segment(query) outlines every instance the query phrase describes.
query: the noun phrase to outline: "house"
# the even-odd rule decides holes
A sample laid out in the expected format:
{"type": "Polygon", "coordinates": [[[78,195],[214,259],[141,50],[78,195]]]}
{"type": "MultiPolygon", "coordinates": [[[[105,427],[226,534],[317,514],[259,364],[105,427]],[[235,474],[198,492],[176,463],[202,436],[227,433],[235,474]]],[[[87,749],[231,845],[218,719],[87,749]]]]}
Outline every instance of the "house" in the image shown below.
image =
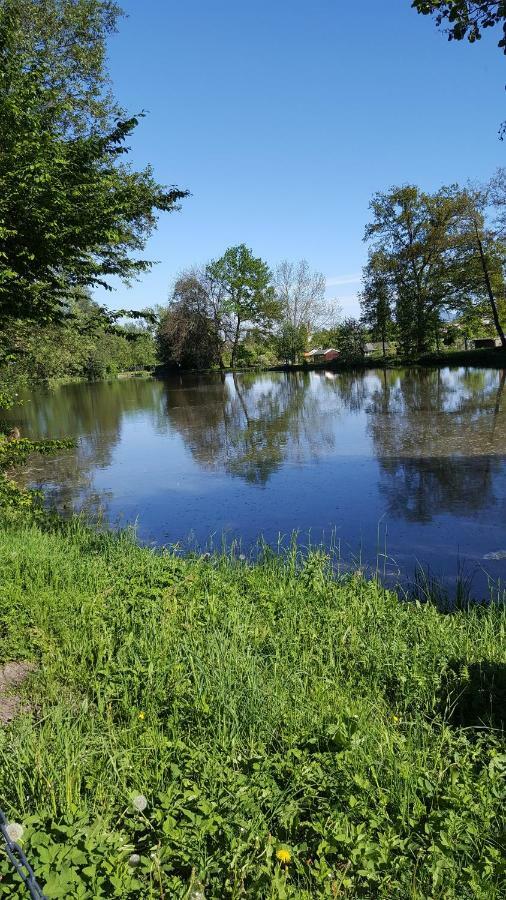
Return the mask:
{"type": "Polygon", "coordinates": [[[317,363],[319,364],[336,360],[339,356],[339,351],[334,348],[329,348],[325,349],[321,348],[316,348],[303,354],[304,360],[308,363],[317,363]]]}
{"type": "MultiPolygon", "coordinates": [[[[383,355],[383,342],[369,342],[364,344],[364,355],[366,356],[383,355]]],[[[395,348],[393,344],[389,342],[385,342],[385,353],[387,354],[394,351],[395,348]]]]}

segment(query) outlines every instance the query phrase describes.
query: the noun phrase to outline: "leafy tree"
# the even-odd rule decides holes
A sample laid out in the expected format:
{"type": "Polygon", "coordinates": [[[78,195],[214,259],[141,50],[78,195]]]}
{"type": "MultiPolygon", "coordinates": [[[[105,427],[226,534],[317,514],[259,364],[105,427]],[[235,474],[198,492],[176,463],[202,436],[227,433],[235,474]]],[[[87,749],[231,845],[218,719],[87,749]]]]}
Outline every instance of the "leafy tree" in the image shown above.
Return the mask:
{"type": "Polygon", "coordinates": [[[506,241],[506,167],[500,167],[487,185],[487,198],[491,208],[494,219],[493,223],[496,237],[506,241]]]}
{"type": "Polygon", "coordinates": [[[288,321],[284,321],[275,339],[275,347],[278,358],[282,359],[286,362],[296,363],[298,358],[305,350],[307,346],[308,336],[308,332],[307,327],[303,324],[297,326],[288,321]]]}
{"type": "Polygon", "coordinates": [[[506,247],[500,233],[500,228],[497,232],[487,221],[487,213],[489,206],[489,194],[487,189],[467,187],[464,191],[456,187],[454,191],[455,206],[459,213],[458,227],[454,244],[454,258],[449,274],[452,279],[456,295],[455,305],[467,311],[470,304],[482,309],[484,304],[488,304],[496,332],[500,339],[502,346],[506,348],[506,339],[503,326],[506,298],[505,273],[506,247]]]}
{"type": "Polygon", "coordinates": [[[208,368],[221,363],[221,341],[213,322],[206,314],[205,309],[199,306],[198,302],[192,303],[188,296],[180,296],[162,313],[157,333],[158,354],[162,362],[170,366],[180,366],[184,368],[208,368]]]}
{"type": "Polygon", "coordinates": [[[231,347],[231,366],[235,365],[240,341],[250,328],[255,327],[266,331],[281,317],[281,308],[272,283],[272,275],[266,263],[260,258],[256,258],[245,245],[240,245],[229,248],[221,258],[210,263],[206,269],[207,276],[215,283],[220,296],[220,313],[231,347]]]}
{"type": "Polygon", "coordinates": [[[412,5],[419,13],[426,15],[431,14],[435,15],[437,27],[444,26],[449,40],[462,40],[466,38],[471,44],[481,39],[482,31],[488,28],[503,24],[504,36],[497,45],[506,51],[506,3],[502,0],[413,0],[412,5]]]}
{"type": "Polygon", "coordinates": [[[383,260],[381,254],[372,254],[364,271],[364,287],[359,297],[362,312],[361,321],[371,332],[372,338],[380,340],[382,344],[383,356],[386,356],[386,342],[393,335],[395,327],[393,317],[393,295],[390,282],[383,270],[383,260]]]}
{"type": "Polygon", "coordinates": [[[364,356],[366,337],[365,329],[362,323],[353,317],[346,317],[336,330],[336,337],[335,346],[340,352],[342,358],[354,359],[364,356]]]}
{"type": "Polygon", "coordinates": [[[365,239],[372,242],[373,252],[381,254],[383,275],[387,280],[395,300],[396,319],[401,343],[406,353],[423,352],[429,349],[443,311],[452,306],[453,301],[450,268],[455,251],[455,238],[461,222],[462,205],[453,188],[444,188],[432,195],[423,192],[416,186],[393,187],[388,193],[376,193],[370,205],[374,219],[366,228],[365,239]]]}
{"type": "Polygon", "coordinates": [[[127,281],[152,265],[140,255],[156,220],[157,211],[172,211],[187,193],[174,188],[166,189],[155,182],[150,168],[137,172],[120,161],[127,140],[138,123],[137,117],[123,117],[104,88],[105,35],[114,27],[118,12],[113,3],[91,0],[1,0],[0,11],[0,322],[9,316],[43,322],[61,319],[71,287],[105,285],[113,274],[127,281]]]}

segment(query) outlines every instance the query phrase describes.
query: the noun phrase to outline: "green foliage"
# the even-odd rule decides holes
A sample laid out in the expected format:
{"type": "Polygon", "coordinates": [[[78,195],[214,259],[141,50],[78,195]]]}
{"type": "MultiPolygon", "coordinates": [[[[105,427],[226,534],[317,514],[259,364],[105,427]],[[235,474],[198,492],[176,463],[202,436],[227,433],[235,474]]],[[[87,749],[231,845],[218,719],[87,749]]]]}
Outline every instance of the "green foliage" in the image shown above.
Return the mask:
{"type": "Polygon", "coordinates": [[[181,366],[185,368],[208,368],[220,364],[223,344],[221,314],[217,307],[213,312],[212,295],[212,284],[205,276],[197,272],[189,272],[179,277],[175,285],[171,305],[160,313],[156,337],[158,356],[162,363],[169,366],[181,366]]]}
{"type": "Polygon", "coordinates": [[[394,308],[400,343],[404,354],[409,357],[429,350],[438,345],[443,324],[448,315],[468,311],[470,306],[482,307],[487,302],[500,340],[506,345],[501,319],[501,298],[504,294],[504,245],[492,228],[486,226],[487,192],[482,190],[462,190],[456,185],[442,188],[433,194],[427,194],[409,185],[374,195],[370,205],[373,217],[365,232],[365,239],[372,242],[372,252],[365,273],[365,301],[372,297],[372,322],[377,321],[378,310],[374,305],[374,298],[378,296],[378,278],[382,284],[386,321],[388,317],[387,305],[394,308]]]}
{"type": "MultiPolygon", "coordinates": [[[[448,35],[449,40],[460,40],[467,39],[471,44],[481,39],[482,31],[488,28],[503,24],[506,30],[506,4],[503,0],[413,0],[412,5],[419,13],[426,15],[434,14],[437,26],[448,25],[445,30],[448,35]]],[[[498,45],[506,53],[506,32],[505,37],[501,38],[498,45]]]]}
{"type": "Polygon", "coordinates": [[[251,250],[242,244],[229,248],[221,258],[210,263],[207,267],[208,276],[219,286],[221,294],[221,309],[228,318],[231,344],[231,365],[235,364],[239,343],[245,331],[252,327],[268,329],[281,317],[281,305],[276,296],[272,281],[272,275],[267,265],[262,259],[254,257],[251,250]]]}
{"type": "Polygon", "coordinates": [[[186,194],[174,188],[167,190],[156,183],[149,168],[139,172],[118,161],[139,119],[111,113],[110,102],[102,97],[104,42],[108,24],[115,21],[114,5],[96,0],[79,0],[75,3],[47,0],[39,4],[22,0],[4,0],[0,6],[0,132],[3,136],[0,163],[0,317],[28,318],[42,323],[61,318],[70,286],[105,285],[112,274],[128,280],[151,265],[138,255],[155,224],[157,211],[172,211],[186,194]],[[23,26],[31,8],[35,8],[48,29],[44,39],[28,40],[23,26]],[[83,78],[79,74],[78,59],[83,68],[83,78]]]}
{"type": "Polygon", "coordinates": [[[289,322],[285,322],[275,338],[275,346],[278,358],[287,362],[296,363],[298,359],[307,348],[308,338],[308,334],[306,326],[302,325],[296,326],[289,322]]]}
{"type": "Polygon", "coordinates": [[[381,341],[383,346],[383,355],[386,355],[386,345],[395,333],[393,294],[389,280],[383,270],[383,259],[381,254],[372,254],[368,264],[364,271],[364,286],[359,298],[362,312],[361,321],[370,331],[372,339],[381,341]]]}
{"type": "MultiPolygon", "coordinates": [[[[393,897],[498,898],[504,894],[504,784],[506,758],[500,729],[504,714],[506,608],[495,604],[442,614],[433,605],[405,602],[359,575],[335,581],[329,557],[318,551],[304,558],[294,550],[283,559],[267,554],[254,565],[229,557],[187,559],[138,547],[127,534],[113,535],[86,530],[75,521],[53,532],[26,521],[3,529],[0,538],[0,622],[3,659],[31,657],[38,665],[24,688],[25,711],[0,736],[0,790],[9,816],[25,825],[24,847],[49,897],[187,897],[201,882],[207,897],[393,897]],[[131,802],[136,793],[147,797],[147,807],[139,813],[131,802]],[[127,865],[132,853],[140,857],[137,867],[127,865]]],[[[20,887],[6,859],[0,859],[4,895],[16,896],[20,887]]]]}
{"type": "Polygon", "coordinates": [[[44,511],[41,494],[37,491],[23,490],[9,476],[9,471],[24,464],[32,453],[50,454],[60,449],[66,449],[73,446],[73,442],[68,440],[32,441],[25,439],[9,440],[0,432],[0,521],[17,521],[28,513],[35,521],[45,520],[49,514],[44,511]]]}

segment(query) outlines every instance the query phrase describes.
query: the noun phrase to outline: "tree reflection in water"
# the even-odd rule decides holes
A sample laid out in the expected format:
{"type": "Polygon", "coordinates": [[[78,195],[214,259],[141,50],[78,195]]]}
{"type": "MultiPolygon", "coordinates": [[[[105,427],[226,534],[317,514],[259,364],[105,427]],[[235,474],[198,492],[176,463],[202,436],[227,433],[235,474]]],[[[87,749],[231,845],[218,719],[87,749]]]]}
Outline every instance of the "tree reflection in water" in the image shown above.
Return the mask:
{"type": "Polygon", "coordinates": [[[265,486],[272,475],[287,461],[299,463],[330,451],[334,445],[334,422],[325,415],[325,394],[321,395],[313,375],[298,372],[276,376],[238,373],[212,381],[196,376],[189,380],[187,376],[178,391],[171,390],[171,383],[167,385],[167,416],[170,423],[180,434],[199,464],[209,469],[222,471],[256,485],[265,486]]]}
{"type": "MultiPolygon", "coordinates": [[[[128,511],[135,517],[145,498],[171,491],[170,512],[161,512],[177,522],[178,512],[186,510],[190,496],[200,496],[202,472],[228,476],[227,480],[214,483],[213,490],[235,499],[237,527],[254,540],[237,480],[254,489],[272,486],[275,474],[285,469],[285,481],[276,480],[271,498],[263,494],[260,519],[276,525],[280,503],[289,508],[295,492],[302,497],[289,527],[303,530],[320,521],[338,524],[343,533],[376,532],[379,516],[411,523],[426,523],[445,512],[456,519],[485,510],[497,523],[501,503],[506,503],[501,490],[506,448],[505,370],[418,369],[339,373],[241,373],[222,375],[184,375],[162,381],[133,379],[100,384],[67,385],[56,391],[36,391],[24,406],[10,412],[10,420],[21,427],[23,435],[35,438],[75,437],[80,442],[75,450],[60,452],[56,458],[33,457],[27,470],[19,475],[23,482],[43,487],[59,508],[86,507],[92,514],[128,492],[128,511]],[[103,492],[95,488],[99,469],[107,470],[103,492]],[[313,464],[325,460],[319,472],[313,464]]],[[[199,504],[203,527],[220,528],[215,495],[199,504]]]]}
{"type": "Polygon", "coordinates": [[[25,487],[43,488],[48,502],[64,514],[69,514],[77,507],[94,518],[107,515],[107,507],[112,495],[110,491],[96,491],[93,484],[93,476],[96,469],[104,469],[111,465],[113,454],[121,439],[121,426],[125,416],[157,405],[161,389],[156,382],[148,379],[129,379],[88,384],[82,383],[64,385],[55,390],[41,389],[24,397],[22,405],[8,412],[9,420],[19,425],[22,435],[35,439],[57,439],[70,437],[76,440],[77,445],[74,449],[60,451],[54,456],[41,456],[34,454],[29,460],[27,466],[16,473],[16,480],[25,487]]]}
{"type": "Polygon", "coordinates": [[[506,379],[506,371],[474,370],[447,371],[418,369],[408,370],[401,375],[392,371],[382,372],[368,408],[369,428],[382,473],[381,490],[388,500],[388,510],[391,515],[418,522],[428,522],[436,515],[443,513],[463,514],[487,508],[498,502],[494,490],[494,477],[502,468],[506,444],[506,411],[503,398],[506,379]]]}

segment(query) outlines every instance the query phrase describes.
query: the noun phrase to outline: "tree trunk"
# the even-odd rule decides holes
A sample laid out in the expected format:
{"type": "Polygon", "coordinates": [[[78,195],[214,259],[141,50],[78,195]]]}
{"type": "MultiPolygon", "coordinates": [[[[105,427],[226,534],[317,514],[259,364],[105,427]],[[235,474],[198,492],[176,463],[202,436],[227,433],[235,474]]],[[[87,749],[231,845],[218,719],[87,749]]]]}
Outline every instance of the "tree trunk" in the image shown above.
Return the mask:
{"type": "Polygon", "coordinates": [[[241,322],[238,317],[237,324],[233,344],[231,358],[231,367],[234,368],[235,366],[236,357],[238,344],[239,343],[240,327],[241,322]]]}
{"type": "Polygon", "coordinates": [[[385,330],[383,327],[382,332],[382,345],[383,359],[385,359],[386,355],[386,339],[385,330]]]}
{"type": "Polygon", "coordinates": [[[480,236],[476,220],[474,220],[474,225],[477,243],[479,251],[481,264],[484,276],[485,283],[491,307],[496,330],[500,338],[503,349],[506,349],[506,337],[502,328],[499,318],[496,301],[494,296],[490,279],[486,257],[480,236]]]}

